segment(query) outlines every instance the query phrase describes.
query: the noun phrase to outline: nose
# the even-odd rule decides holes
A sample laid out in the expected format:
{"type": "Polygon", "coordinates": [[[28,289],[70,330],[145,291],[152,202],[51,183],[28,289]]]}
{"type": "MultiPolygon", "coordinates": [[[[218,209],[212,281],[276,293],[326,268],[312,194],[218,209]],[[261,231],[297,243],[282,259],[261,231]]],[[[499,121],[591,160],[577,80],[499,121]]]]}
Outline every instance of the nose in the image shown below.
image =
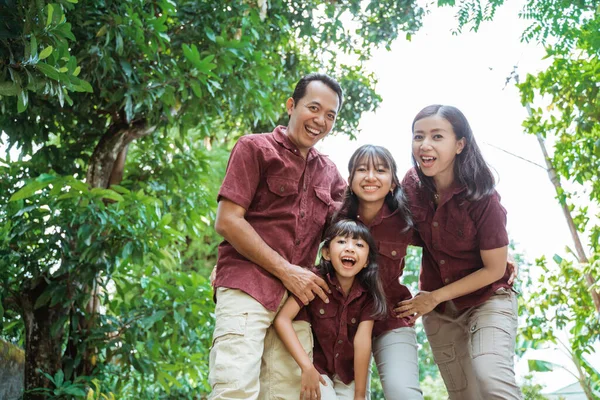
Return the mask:
{"type": "Polygon", "coordinates": [[[427,148],[427,149],[431,148],[431,139],[429,137],[425,137],[421,143],[421,148],[427,148]]]}
{"type": "Polygon", "coordinates": [[[371,180],[375,178],[375,170],[373,168],[369,168],[369,170],[368,170],[366,178],[371,180]]]}
{"type": "Polygon", "coordinates": [[[345,250],[346,252],[353,253],[355,252],[355,244],[351,242],[353,241],[348,241],[345,250]]]}
{"type": "Polygon", "coordinates": [[[322,126],[325,125],[325,116],[322,114],[317,114],[314,119],[316,123],[322,126]]]}

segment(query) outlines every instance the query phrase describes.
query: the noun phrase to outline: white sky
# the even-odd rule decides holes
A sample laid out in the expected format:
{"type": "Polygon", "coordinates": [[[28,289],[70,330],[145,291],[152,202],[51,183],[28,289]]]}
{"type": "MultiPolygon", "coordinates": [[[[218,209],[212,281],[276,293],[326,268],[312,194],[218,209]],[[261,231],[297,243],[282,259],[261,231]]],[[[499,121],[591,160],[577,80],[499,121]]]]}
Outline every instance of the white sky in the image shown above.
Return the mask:
{"type": "MultiPolygon", "coordinates": [[[[423,19],[423,28],[408,42],[402,38],[392,45],[392,51],[379,50],[369,64],[369,69],[375,73],[379,81],[376,89],[384,99],[377,111],[363,116],[357,141],[351,142],[341,135],[327,137],[318,146],[319,150],[328,155],[337,165],[343,176],[347,176],[347,163],[354,150],[361,145],[369,143],[384,146],[390,150],[398,163],[400,178],[411,165],[411,124],[414,117],[424,106],[437,103],[457,106],[467,117],[486,160],[497,172],[499,179],[497,189],[508,212],[508,229],[511,238],[532,263],[535,258],[545,254],[549,260],[556,253],[565,255],[565,246],[573,247],[571,237],[552,185],[545,170],[497,149],[493,145],[542,165],[544,161],[537,139],[524,133],[521,124],[528,114],[521,105],[519,92],[512,82],[505,88],[506,79],[517,64],[521,80],[529,73],[541,71],[548,62],[542,60],[545,53],[542,46],[520,43],[520,35],[528,24],[517,17],[523,0],[509,0],[500,9],[492,22],[484,23],[478,33],[450,34],[456,27],[455,10],[450,8],[432,8],[431,13],[423,19]]],[[[538,379],[551,391],[574,381],[568,374],[559,372],[538,374],[538,379]]],[[[528,373],[526,361],[517,364],[517,373],[522,376],[528,373]]],[[[556,362],[560,355],[552,354],[551,358],[556,362]]]]}

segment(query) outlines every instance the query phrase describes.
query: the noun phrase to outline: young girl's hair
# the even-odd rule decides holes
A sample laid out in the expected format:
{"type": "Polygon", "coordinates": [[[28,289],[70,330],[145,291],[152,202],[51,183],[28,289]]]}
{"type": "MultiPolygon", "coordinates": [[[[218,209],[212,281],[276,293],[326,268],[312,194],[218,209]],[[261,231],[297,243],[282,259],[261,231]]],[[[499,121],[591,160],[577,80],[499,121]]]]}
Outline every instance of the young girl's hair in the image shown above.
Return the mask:
{"type": "MultiPolygon", "coordinates": [[[[376,318],[383,318],[387,316],[387,304],[382,284],[379,275],[379,268],[376,261],[378,253],[376,244],[367,227],[362,223],[351,220],[344,219],[335,222],[329,226],[325,233],[323,247],[329,248],[330,243],[336,236],[349,237],[356,239],[362,239],[368,244],[369,250],[367,264],[355,277],[374,299],[374,306],[372,316],[376,318]]],[[[335,270],[331,262],[321,257],[317,269],[321,275],[335,274],[335,270]]]]}
{"type": "MultiPolygon", "coordinates": [[[[454,166],[454,175],[456,180],[462,185],[467,186],[467,192],[465,198],[470,201],[475,201],[493,193],[495,182],[492,172],[485,161],[473,135],[472,129],[463,113],[457,107],[442,105],[430,105],[421,110],[413,120],[412,128],[413,134],[415,123],[419,120],[436,115],[441,117],[448,121],[452,126],[457,140],[465,138],[465,146],[461,153],[456,155],[454,166]]],[[[432,177],[428,177],[424,175],[418,166],[417,161],[413,155],[412,159],[417,171],[420,180],[424,186],[434,193],[437,191],[432,177]]]]}
{"type": "Polygon", "coordinates": [[[411,214],[409,210],[407,198],[401,186],[397,173],[397,167],[394,159],[390,152],[385,148],[381,146],[371,145],[363,145],[357,149],[351,157],[348,164],[349,180],[342,205],[339,212],[334,216],[333,220],[344,218],[356,219],[358,214],[359,199],[352,190],[352,182],[355,175],[356,169],[360,164],[370,165],[372,164],[376,166],[380,163],[390,170],[392,177],[392,181],[395,186],[394,190],[388,193],[384,199],[391,211],[397,210],[406,222],[405,232],[414,226],[411,214]]]}

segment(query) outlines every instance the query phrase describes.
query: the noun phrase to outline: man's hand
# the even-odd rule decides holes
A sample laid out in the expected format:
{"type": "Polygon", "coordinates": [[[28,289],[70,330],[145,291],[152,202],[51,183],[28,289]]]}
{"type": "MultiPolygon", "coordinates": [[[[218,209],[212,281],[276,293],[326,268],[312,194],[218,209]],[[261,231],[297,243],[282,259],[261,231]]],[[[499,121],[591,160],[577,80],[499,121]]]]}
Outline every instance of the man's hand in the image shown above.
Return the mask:
{"type": "Polygon", "coordinates": [[[212,287],[214,288],[214,283],[216,278],[216,274],[217,266],[215,265],[211,272],[209,280],[212,287]]]}
{"type": "Polygon", "coordinates": [[[510,275],[507,282],[508,284],[512,285],[516,278],[517,278],[518,272],[518,266],[514,259],[509,255],[509,258],[507,262],[507,268],[510,273],[510,275]]]}
{"type": "Polygon", "coordinates": [[[297,265],[289,264],[285,275],[281,277],[281,279],[286,289],[295,295],[306,305],[315,298],[315,295],[319,296],[325,303],[329,302],[328,298],[325,292],[332,293],[324,280],[312,272],[297,265]]]}
{"type": "Polygon", "coordinates": [[[305,370],[302,370],[302,382],[301,387],[300,400],[320,400],[321,398],[320,386],[319,383],[322,383],[325,387],[328,384],[312,364],[310,367],[305,370]]]}

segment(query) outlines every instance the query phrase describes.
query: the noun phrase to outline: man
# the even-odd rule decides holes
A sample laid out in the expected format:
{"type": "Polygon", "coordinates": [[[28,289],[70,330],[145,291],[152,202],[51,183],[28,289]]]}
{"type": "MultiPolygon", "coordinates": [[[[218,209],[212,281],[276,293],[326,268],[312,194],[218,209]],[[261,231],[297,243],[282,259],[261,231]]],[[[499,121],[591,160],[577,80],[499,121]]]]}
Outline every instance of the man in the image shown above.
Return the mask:
{"type": "MultiPolygon", "coordinates": [[[[239,139],[232,152],[220,192],[215,228],[225,239],[220,245],[214,285],[216,293],[216,322],[210,358],[211,399],[299,399],[300,370],[275,333],[272,323],[279,308],[288,296],[288,291],[297,296],[306,304],[317,295],[327,302],[328,285],[320,278],[305,268],[314,265],[325,222],[334,210],[334,202],[341,200],[346,185],[333,163],[313,148],[324,137],[331,131],[342,103],[342,91],[338,83],[327,75],[309,74],[299,81],[292,96],[286,103],[289,120],[288,127],[279,126],[272,133],[245,136],[239,139]]],[[[305,349],[312,355],[312,337],[309,324],[297,321],[294,326],[305,349]]]]}

